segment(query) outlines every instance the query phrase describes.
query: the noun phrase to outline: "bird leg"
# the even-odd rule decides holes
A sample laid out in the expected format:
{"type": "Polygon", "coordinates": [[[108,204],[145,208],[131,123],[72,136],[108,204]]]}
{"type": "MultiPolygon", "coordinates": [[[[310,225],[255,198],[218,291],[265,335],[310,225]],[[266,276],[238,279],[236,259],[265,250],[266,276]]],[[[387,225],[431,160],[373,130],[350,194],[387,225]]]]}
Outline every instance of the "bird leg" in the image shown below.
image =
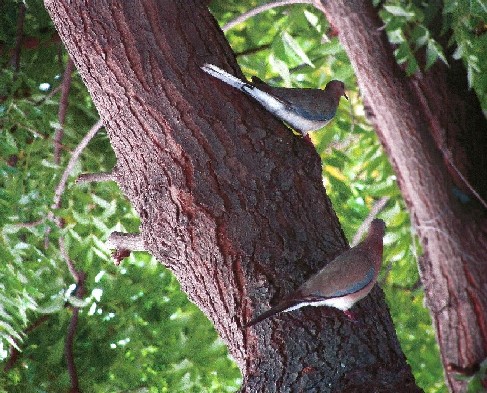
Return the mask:
{"type": "Polygon", "coordinates": [[[347,316],[349,320],[355,323],[358,322],[358,319],[357,319],[355,314],[349,310],[344,310],[343,313],[347,316]]]}
{"type": "Polygon", "coordinates": [[[303,136],[303,139],[308,143],[314,148],[314,145],[309,135],[310,134],[305,134],[307,135],[303,136]]]}

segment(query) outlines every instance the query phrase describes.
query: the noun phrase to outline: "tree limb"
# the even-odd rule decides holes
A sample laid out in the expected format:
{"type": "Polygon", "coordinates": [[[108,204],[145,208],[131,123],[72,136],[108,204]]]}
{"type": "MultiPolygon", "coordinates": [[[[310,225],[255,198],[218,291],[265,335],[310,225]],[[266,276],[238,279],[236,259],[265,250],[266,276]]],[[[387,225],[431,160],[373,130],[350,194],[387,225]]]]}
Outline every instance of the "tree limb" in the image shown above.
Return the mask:
{"type": "Polygon", "coordinates": [[[258,6],[240,15],[223,26],[222,29],[225,32],[248,19],[261,13],[274,8],[290,5],[299,4],[313,4],[317,2],[313,0],[281,0],[277,1],[258,6]]]}

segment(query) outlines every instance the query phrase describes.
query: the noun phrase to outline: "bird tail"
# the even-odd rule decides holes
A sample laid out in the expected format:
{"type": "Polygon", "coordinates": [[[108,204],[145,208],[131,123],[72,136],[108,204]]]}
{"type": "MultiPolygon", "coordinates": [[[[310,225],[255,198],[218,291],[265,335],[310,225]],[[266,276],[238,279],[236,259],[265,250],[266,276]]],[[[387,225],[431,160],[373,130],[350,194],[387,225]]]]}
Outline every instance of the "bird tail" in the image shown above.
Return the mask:
{"type": "Polygon", "coordinates": [[[294,124],[292,119],[287,115],[288,109],[286,105],[279,99],[273,95],[255,87],[250,83],[243,81],[214,65],[206,63],[200,68],[207,73],[231,86],[240,90],[255,99],[265,108],[276,116],[292,125],[294,124]]]}
{"type": "Polygon", "coordinates": [[[241,90],[247,83],[230,74],[222,69],[212,64],[207,64],[202,65],[201,69],[207,73],[237,89],[241,90]]]}
{"type": "Polygon", "coordinates": [[[292,310],[296,308],[296,306],[299,302],[295,300],[286,300],[288,301],[283,301],[265,312],[259,315],[246,324],[245,327],[249,327],[254,325],[262,321],[267,318],[280,313],[284,311],[288,311],[292,310]]]}

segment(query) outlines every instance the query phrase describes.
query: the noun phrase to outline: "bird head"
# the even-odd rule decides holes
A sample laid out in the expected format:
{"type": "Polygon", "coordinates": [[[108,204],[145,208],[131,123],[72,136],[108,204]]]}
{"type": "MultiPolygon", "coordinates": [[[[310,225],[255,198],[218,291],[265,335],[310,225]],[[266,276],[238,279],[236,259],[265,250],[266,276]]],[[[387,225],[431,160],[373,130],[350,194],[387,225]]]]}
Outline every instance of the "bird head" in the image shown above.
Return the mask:
{"type": "Polygon", "coordinates": [[[330,91],[332,95],[338,98],[338,99],[342,96],[344,96],[348,101],[348,97],[345,92],[345,86],[343,82],[337,80],[333,80],[329,82],[328,82],[325,88],[325,91],[330,91]]]}
{"type": "Polygon", "coordinates": [[[372,234],[378,238],[382,239],[384,236],[386,227],[385,222],[381,219],[373,219],[371,223],[369,233],[372,234]]]}

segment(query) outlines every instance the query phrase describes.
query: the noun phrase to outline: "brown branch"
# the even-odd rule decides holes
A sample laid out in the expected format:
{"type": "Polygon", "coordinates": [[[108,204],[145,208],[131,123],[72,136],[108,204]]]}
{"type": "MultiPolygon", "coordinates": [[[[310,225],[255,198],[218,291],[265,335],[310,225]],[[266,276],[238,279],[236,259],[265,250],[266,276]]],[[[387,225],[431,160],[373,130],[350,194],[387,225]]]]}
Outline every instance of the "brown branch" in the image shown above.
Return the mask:
{"type": "Polygon", "coordinates": [[[17,25],[16,40],[14,49],[13,54],[11,60],[11,64],[15,74],[19,73],[20,67],[20,57],[23,39],[24,33],[24,26],[26,10],[26,6],[24,2],[19,3],[19,12],[17,20],[17,25]]]}
{"type": "Polygon", "coordinates": [[[68,327],[67,335],[65,345],[65,355],[68,371],[69,376],[71,384],[70,393],[76,393],[81,392],[79,388],[79,381],[76,366],[74,359],[73,347],[74,341],[78,320],[79,314],[79,308],[73,308],[73,314],[71,318],[70,323],[68,327]]]}
{"type": "Polygon", "coordinates": [[[450,165],[451,167],[469,190],[477,199],[482,205],[483,207],[487,209],[487,203],[480,195],[466,178],[460,171],[457,167],[453,162],[451,151],[440,148],[440,150],[442,153],[445,159],[450,165]]]}
{"type": "Polygon", "coordinates": [[[42,104],[51,98],[61,90],[63,86],[62,83],[54,88],[45,96],[34,103],[35,106],[38,106],[42,104]]]}
{"type": "Polygon", "coordinates": [[[264,44],[259,46],[246,49],[240,52],[236,52],[235,55],[237,57],[243,56],[250,55],[257,53],[263,50],[267,50],[267,49],[271,48],[271,44],[264,44]]]}
{"type": "Polygon", "coordinates": [[[384,207],[390,198],[388,197],[383,197],[374,203],[374,204],[367,217],[359,227],[350,244],[351,248],[357,245],[370,226],[371,222],[384,207]]]}
{"type": "MultiPolygon", "coordinates": [[[[79,317],[79,307],[73,307],[73,313],[68,327],[65,345],[65,356],[71,385],[70,392],[73,393],[77,393],[81,392],[79,385],[79,380],[75,362],[74,359],[74,340],[79,317]]],[[[79,299],[83,299],[85,292],[85,286],[86,274],[85,272],[76,270],[75,265],[69,256],[65,246],[64,237],[59,237],[59,245],[60,251],[68,267],[70,273],[76,282],[76,290],[75,297],[79,299]]]]}
{"type": "Polygon", "coordinates": [[[59,238],[59,246],[60,252],[62,256],[65,261],[69,271],[72,276],[76,282],[80,282],[80,274],[76,269],[74,263],[70,258],[66,249],[65,244],[64,237],[62,236],[60,237],[59,238]]]}
{"type": "Polygon", "coordinates": [[[101,119],[97,121],[83,138],[73,152],[69,161],[61,177],[61,179],[56,188],[55,191],[52,208],[55,209],[59,208],[61,205],[61,197],[65,189],[67,180],[69,176],[73,170],[75,165],[78,160],[81,153],[86,147],[91,140],[102,127],[103,123],[101,119]]]}
{"type": "Polygon", "coordinates": [[[128,257],[132,251],[146,251],[146,249],[143,238],[141,234],[134,234],[118,232],[112,232],[106,242],[107,247],[116,249],[112,252],[112,257],[116,266],[118,266],[123,259],[128,257]]]}
{"type": "MultiPolygon", "coordinates": [[[[74,357],[74,342],[79,316],[79,307],[73,307],[73,313],[68,327],[66,340],[65,343],[65,355],[71,386],[70,393],[80,393],[81,391],[79,387],[79,380],[74,357]]],[[[81,272],[76,272],[77,284],[76,297],[80,299],[83,298],[85,290],[84,284],[85,286],[86,273],[79,271],[81,272]]],[[[73,265],[72,260],[70,265],[73,265]]]]}
{"type": "Polygon", "coordinates": [[[112,232],[106,242],[107,247],[111,248],[122,249],[127,249],[133,251],[147,251],[141,234],[137,234],[117,232],[112,232]]]}
{"type": "MultiPolygon", "coordinates": [[[[51,205],[51,209],[57,209],[61,207],[61,197],[64,192],[66,185],[67,180],[73,169],[81,153],[95,135],[103,125],[101,118],[92,127],[74,150],[68,163],[55,190],[53,200],[53,204],[51,205]]],[[[60,220],[55,220],[55,216],[53,211],[51,210],[46,217],[50,220],[54,220],[58,226],[62,227],[60,220]]],[[[44,242],[44,246],[47,250],[49,243],[49,239],[50,227],[46,231],[44,242]]]]}
{"type": "Polygon", "coordinates": [[[84,173],[78,176],[77,180],[76,178],[76,183],[81,184],[81,183],[94,182],[116,181],[116,175],[112,172],[101,172],[97,173],[84,173]]]}
{"type": "Polygon", "coordinates": [[[288,5],[301,4],[315,4],[314,0],[280,0],[282,1],[277,1],[259,6],[252,9],[240,15],[223,26],[222,29],[225,32],[248,19],[261,13],[271,9],[288,5]]]}
{"type": "Polygon", "coordinates": [[[59,106],[58,117],[58,121],[59,125],[55,132],[54,139],[54,161],[57,165],[60,163],[61,151],[61,143],[64,133],[64,126],[68,103],[69,93],[71,84],[73,69],[74,71],[74,64],[70,57],[68,59],[63,77],[63,81],[61,86],[61,94],[59,106]]]}
{"type": "Polygon", "coordinates": [[[45,222],[45,218],[40,218],[40,219],[30,222],[21,222],[13,223],[12,225],[13,227],[26,228],[32,228],[37,226],[45,222]]]}

